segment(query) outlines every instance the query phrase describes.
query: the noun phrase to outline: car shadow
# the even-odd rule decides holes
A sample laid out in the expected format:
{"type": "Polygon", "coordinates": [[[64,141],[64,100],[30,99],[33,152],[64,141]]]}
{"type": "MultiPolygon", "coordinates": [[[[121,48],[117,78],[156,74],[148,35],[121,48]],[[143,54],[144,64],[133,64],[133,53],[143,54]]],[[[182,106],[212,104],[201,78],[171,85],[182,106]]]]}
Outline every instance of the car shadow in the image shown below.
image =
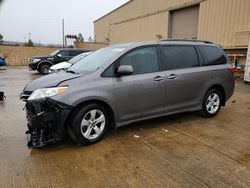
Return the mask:
{"type": "Polygon", "coordinates": [[[34,80],[42,76],[43,76],[43,75],[37,72],[32,72],[32,73],[28,75],[30,75],[30,79],[33,80],[34,80]]]}
{"type": "Polygon", "coordinates": [[[110,129],[101,141],[93,145],[81,146],[75,144],[67,134],[65,134],[63,140],[54,144],[50,144],[41,148],[35,149],[36,148],[31,148],[30,155],[36,154],[39,153],[47,153],[56,152],[64,150],[73,151],[77,150],[81,150],[84,148],[91,147],[97,144],[100,144],[110,139],[115,139],[117,138],[115,137],[132,135],[141,130],[149,130],[159,128],[159,129],[166,128],[173,125],[177,123],[180,124],[183,122],[187,123],[188,122],[192,121],[195,119],[200,117],[199,113],[197,112],[184,112],[186,113],[182,113],[173,115],[165,116],[137,122],[129,124],[125,126],[120,127],[116,129],[110,129]]]}
{"type": "Polygon", "coordinates": [[[145,120],[129,124],[130,125],[123,126],[118,128],[115,132],[129,132],[131,133],[137,130],[146,130],[151,129],[160,128],[173,125],[174,124],[180,124],[183,122],[185,122],[186,123],[194,120],[194,118],[198,118],[201,117],[199,113],[200,112],[184,112],[186,113],[181,113],[172,115],[164,116],[147,120],[145,120]]]}

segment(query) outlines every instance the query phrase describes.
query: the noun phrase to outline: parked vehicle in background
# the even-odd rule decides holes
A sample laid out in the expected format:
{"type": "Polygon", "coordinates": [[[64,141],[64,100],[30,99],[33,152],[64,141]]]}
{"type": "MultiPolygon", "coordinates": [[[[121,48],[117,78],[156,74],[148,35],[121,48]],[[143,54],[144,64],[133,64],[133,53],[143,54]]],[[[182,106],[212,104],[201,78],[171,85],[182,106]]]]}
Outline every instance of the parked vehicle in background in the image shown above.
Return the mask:
{"type": "Polygon", "coordinates": [[[5,58],[4,56],[0,54],[0,66],[2,66],[6,65],[5,58]]]}
{"type": "Polygon", "coordinates": [[[230,60],[224,52],[218,45],[204,41],[182,40],[164,40],[157,42],[132,43],[110,46],[96,51],[76,63],[65,72],[42,77],[26,85],[21,95],[21,99],[25,100],[28,124],[29,143],[36,148],[61,140],[65,129],[77,144],[92,144],[100,140],[108,128],[122,126],[137,121],[188,111],[200,111],[203,116],[212,117],[216,115],[232,95],[234,90],[234,82],[233,73],[236,69],[232,65],[230,60]]]}
{"type": "Polygon", "coordinates": [[[89,52],[85,52],[78,55],[72,58],[68,61],[65,61],[57,64],[50,67],[49,73],[54,73],[62,70],[65,71],[70,67],[77,62],[91,53],[92,53],[91,51],[89,52]]]}
{"type": "Polygon", "coordinates": [[[71,58],[84,52],[89,52],[89,50],[80,49],[68,48],[64,48],[62,49],[61,49],[54,51],[47,56],[32,57],[29,62],[29,69],[32,70],[37,70],[39,73],[44,74],[48,74],[49,72],[50,67],[61,62],[67,61],[71,59],[71,58]]]}

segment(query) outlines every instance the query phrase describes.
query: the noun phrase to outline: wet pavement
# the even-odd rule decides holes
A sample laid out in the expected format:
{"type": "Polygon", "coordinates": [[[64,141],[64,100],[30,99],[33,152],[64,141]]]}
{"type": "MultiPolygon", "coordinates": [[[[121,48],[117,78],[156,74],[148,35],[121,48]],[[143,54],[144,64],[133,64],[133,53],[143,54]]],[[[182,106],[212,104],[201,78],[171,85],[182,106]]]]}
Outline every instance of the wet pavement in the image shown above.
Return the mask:
{"type": "Polygon", "coordinates": [[[0,102],[0,187],[128,187],[244,187],[250,187],[250,86],[237,80],[235,93],[218,115],[214,118],[203,118],[195,113],[187,113],[136,123],[120,128],[116,131],[110,131],[101,142],[91,146],[83,147],[76,146],[68,137],[61,142],[41,149],[31,149],[26,146],[26,122],[23,102],[19,100],[19,95],[26,83],[39,76],[34,72],[27,71],[27,67],[9,67],[5,70],[0,70],[0,90],[4,91],[7,97],[6,102],[0,102]]]}

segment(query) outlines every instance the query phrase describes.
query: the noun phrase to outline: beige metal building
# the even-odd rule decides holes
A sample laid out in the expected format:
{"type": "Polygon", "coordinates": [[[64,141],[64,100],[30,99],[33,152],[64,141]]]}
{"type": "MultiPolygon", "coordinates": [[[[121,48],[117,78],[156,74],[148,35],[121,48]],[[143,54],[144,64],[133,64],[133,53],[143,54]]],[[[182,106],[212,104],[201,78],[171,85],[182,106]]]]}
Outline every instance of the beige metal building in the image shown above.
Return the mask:
{"type": "Polygon", "coordinates": [[[228,53],[240,56],[244,56],[245,55],[248,42],[250,35],[250,0],[131,0],[95,21],[94,22],[95,41],[99,42],[108,42],[111,44],[135,41],[155,40],[163,38],[192,38],[212,41],[221,44],[224,49],[228,49],[228,53]]]}

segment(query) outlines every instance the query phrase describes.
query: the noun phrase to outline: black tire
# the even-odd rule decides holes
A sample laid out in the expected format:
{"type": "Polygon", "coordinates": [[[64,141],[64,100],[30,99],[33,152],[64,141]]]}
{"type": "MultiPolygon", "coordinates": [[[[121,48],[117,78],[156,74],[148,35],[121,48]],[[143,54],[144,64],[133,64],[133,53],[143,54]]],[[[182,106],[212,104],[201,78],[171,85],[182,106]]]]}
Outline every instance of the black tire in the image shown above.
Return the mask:
{"type": "Polygon", "coordinates": [[[222,99],[222,95],[220,91],[216,89],[210,89],[205,95],[203,101],[201,115],[205,117],[212,117],[216,115],[217,115],[221,108],[222,99]]]}
{"type": "Polygon", "coordinates": [[[105,133],[108,127],[109,123],[109,117],[106,109],[102,106],[98,104],[90,104],[78,109],[74,112],[70,118],[68,128],[68,132],[70,137],[79,145],[86,145],[93,144],[101,140],[105,133]],[[90,113],[94,111],[96,110],[96,120],[101,117],[101,113],[104,117],[104,123],[96,123],[95,125],[95,120],[92,121],[91,118],[92,114],[90,113]],[[89,119],[88,124],[89,122],[89,125],[85,125],[81,127],[82,122],[86,121],[86,119],[89,119]],[[89,135],[87,133],[91,128],[90,136],[89,138],[85,135],[89,135]],[[100,131],[99,134],[95,131],[98,127],[100,131]],[[93,124],[90,123],[91,120],[93,124]]]}
{"type": "Polygon", "coordinates": [[[41,63],[38,68],[38,72],[41,74],[48,74],[49,72],[49,70],[51,66],[51,64],[47,63],[41,63]]]}

